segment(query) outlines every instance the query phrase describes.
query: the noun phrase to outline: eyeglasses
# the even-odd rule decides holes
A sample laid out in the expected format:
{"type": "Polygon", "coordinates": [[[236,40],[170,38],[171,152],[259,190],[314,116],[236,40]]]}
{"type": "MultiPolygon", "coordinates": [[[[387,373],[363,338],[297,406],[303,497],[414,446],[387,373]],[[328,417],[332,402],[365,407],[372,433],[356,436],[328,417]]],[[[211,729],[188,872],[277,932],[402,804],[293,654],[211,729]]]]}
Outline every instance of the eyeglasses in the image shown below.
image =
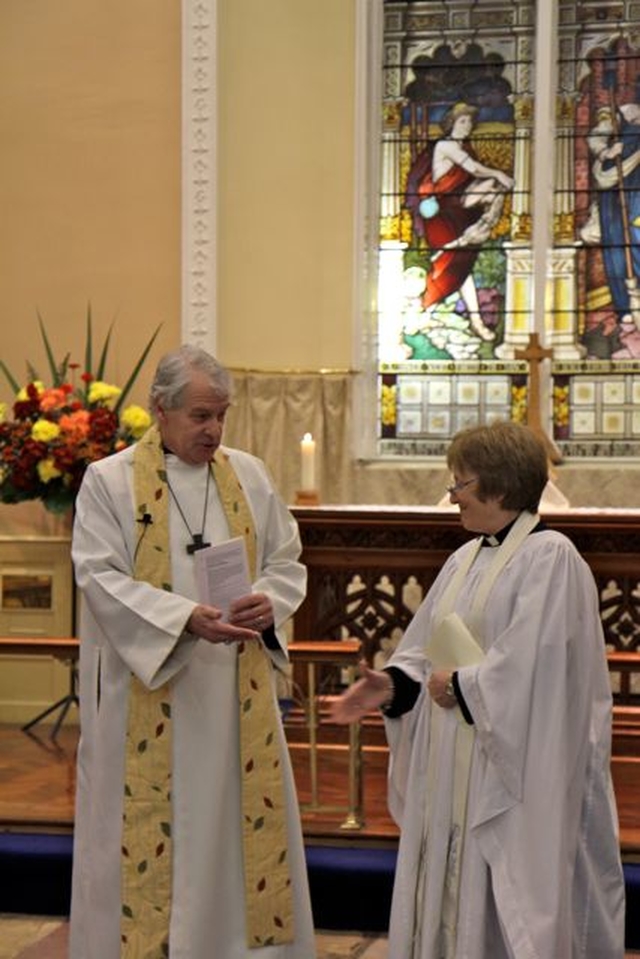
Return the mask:
{"type": "Polygon", "coordinates": [[[457,494],[468,486],[478,481],[476,477],[468,480],[463,481],[459,481],[453,484],[446,487],[446,492],[450,495],[457,494]]]}

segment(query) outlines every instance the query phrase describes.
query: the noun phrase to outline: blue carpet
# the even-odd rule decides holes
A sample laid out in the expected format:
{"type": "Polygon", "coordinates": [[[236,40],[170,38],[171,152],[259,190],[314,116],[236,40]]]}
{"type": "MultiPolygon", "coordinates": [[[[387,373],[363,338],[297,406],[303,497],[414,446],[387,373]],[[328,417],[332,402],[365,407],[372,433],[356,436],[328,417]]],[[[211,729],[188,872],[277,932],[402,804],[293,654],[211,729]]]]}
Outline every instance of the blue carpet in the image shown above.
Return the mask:
{"type": "Polygon", "coordinates": [[[4,876],[0,893],[0,912],[38,915],[65,916],[69,915],[71,882],[72,852],[72,835],[0,833],[0,875],[4,876]]]}
{"type": "Polygon", "coordinates": [[[396,850],[352,847],[306,846],[306,856],[315,928],[333,930],[353,930],[385,933],[388,929],[392,889],[396,862],[396,850]]]}
{"type": "MultiPolygon", "coordinates": [[[[330,930],[355,930],[374,933],[387,931],[396,858],[396,849],[360,848],[356,846],[311,846],[305,847],[315,928],[330,930]]],[[[0,890],[0,912],[37,915],[68,916],[70,903],[72,852],[72,836],[0,832],[0,874],[3,878],[0,890]]],[[[640,950],[640,864],[624,863],[627,902],[626,917],[626,948],[640,950]]]]}
{"type": "Polygon", "coordinates": [[[626,902],[625,945],[627,949],[640,950],[640,864],[625,863],[623,867],[625,878],[626,902]]]}

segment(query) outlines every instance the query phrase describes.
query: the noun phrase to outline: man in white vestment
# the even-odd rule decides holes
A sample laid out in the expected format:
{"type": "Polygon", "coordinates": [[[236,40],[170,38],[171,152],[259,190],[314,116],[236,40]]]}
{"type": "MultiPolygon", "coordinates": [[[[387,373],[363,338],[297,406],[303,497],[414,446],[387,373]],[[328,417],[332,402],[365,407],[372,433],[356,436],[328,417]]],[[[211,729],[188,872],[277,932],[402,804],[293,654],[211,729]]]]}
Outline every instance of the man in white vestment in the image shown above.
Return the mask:
{"type": "Polygon", "coordinates": [[[547,478],[547,460],[542,444],[527,427],[502,422],[465,430],[454,437],[447,456],[453,479],[448,491],[466,529],[482,535],[462,546],[448,559],[384,670],[372,670],[362,663],[362,677],[335,703],[334,718],[342,723],[356,721],[372,708],[382,708],[390,747],[389,806],[401,829],[389,938],[389,959],[622,959],[624,952],[624,887],[610,770],[611,696],[597,592],[590,570],[566,536],[546,528],[536,513],[547,478]]]}
{"type": "Polygon", "coordinates": [[[231,377],[210,355],[194,347],[183,347],[160,360],[149,399],[156,423],[137,445],[90,465],[77,498],[72,555],[81,596],[80,693],[81,738],[79,748],[70,944],[70,959],[313,959],[315,942],[297,798],[275,692],[274,668],[288,661],[283,626],[304,598],[306,579],[297,524],[273,487],[263,463],[247,453],[221,446],[223,424],[230,400],[231,377]],[[251,582],[248,593],[233,597],[227,613],[197,591],[195,565],[199,550],[237,538],[244,542],[251,582]]]}

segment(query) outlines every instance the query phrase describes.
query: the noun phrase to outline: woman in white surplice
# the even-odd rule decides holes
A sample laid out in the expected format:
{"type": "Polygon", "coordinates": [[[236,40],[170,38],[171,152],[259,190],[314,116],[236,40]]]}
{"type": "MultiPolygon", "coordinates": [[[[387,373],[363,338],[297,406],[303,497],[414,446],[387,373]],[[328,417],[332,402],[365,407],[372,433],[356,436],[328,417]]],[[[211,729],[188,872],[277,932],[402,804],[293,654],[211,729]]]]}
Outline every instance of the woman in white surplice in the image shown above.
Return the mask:
{"type": "Polygon", "coordinates": [[[334,704],[335,721],[352,723],[377,706],[383,710],[390,749],[389,806],[401,829],[389,938],[389,959],[622,959],[624,951],[624,887],[610,770],[611,696],[596,588],[590,570],[566,536],[546,528],[536,512],[547,477],[546,455],[541,443],[527,427],[502,422],[466,430],[454,437],[447,458],[454,479],[448,491],[466,529],[482,535],[462,546],[448,559],[385,669],[377,672],[362,664],[362,677],[334,704]]]}
{"type": "Polygon", "coordinates": [[[231,377],[210,355],[194,347],[184,347],[161,360],[150,392],[155,424],[135,446],[91,465],[77,499],[72,555],[82,599],[80,661],[81,737],[79,750],[70,946],[70,959],[310,959],[316,953],[300,819],[292,772],[276,699],[273,665],[287,663],[285,623],[304,598],[306,579],[297,524],[275,490],[262,462],[245,452],[219,445],[230,398],[231,377]],[[198,592],[194,565],[201,549],[230,540],[247,556],[247,578],[240,580],[235,557],[225,580],[239,583],[228,607],[198,592]]]}

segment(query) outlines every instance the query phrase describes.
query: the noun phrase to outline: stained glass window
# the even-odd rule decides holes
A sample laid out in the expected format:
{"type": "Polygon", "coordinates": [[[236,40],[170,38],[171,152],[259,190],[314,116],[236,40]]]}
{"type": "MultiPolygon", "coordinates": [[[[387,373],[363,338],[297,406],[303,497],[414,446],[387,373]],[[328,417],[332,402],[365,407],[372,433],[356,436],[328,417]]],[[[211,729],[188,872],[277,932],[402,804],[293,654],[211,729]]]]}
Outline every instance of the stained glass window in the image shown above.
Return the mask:
{"type": "Polygon", "coordinates": [[[378,270],[377,282],[378,448],[379,455],[436,455],[444,453],[450,436],[462,427],[503,417],[530,422],[534,406],[559,456],[639,455],[640,451],[640,77],[640,2],[558,2],[553,56],[557,74],[549,120],[552,133],[548,158],[534,144],[536,110],[544,110],[535,73],[539,6],[531,0],[457,2],[453,0],[384,2],[378,270]],[[534,192],[534,163],[549,164],[548,244],[543,261],[534,252],[535,218],[545,206],[534,192]],[[549,375],[540,398],[530,337],[535,332],[551,355],[549,375]],[[534,316],[535,271],[543,270],[544,303],[534,316]]]}

